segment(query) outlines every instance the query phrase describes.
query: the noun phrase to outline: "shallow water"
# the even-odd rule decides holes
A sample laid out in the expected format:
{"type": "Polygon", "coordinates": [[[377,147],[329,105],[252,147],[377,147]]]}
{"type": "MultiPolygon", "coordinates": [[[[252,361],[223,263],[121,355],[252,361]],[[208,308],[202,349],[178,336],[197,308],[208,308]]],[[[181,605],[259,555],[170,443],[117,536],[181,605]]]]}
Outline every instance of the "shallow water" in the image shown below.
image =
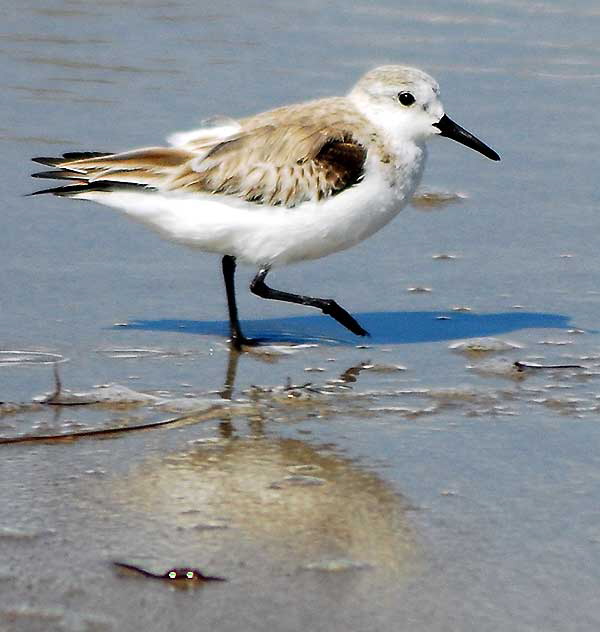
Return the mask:
{"type": "Polygon", "coordinates": [[[126,3],[55,0],[32,0],[19,7],[5,0],[0,5],[2,192],[0,360],[0,436],[7,438],[83,433],[174,420],[162,427],[62,441],[0,444],[3,494],[0,522],[0,630],[157,630],[185,625],[217,630],[558,630],[597,630],[600,623],[599,459],[600,361],[597,234],[596,97],[600,80],[599,11],[594,2],[473,2],[256,3],[137,0],[126,3]],[[344,93],[362,72],[379,63],[417,64],[439,80],[448,114],[502,154],[498,164],[447,140],[432,142],[421,198],[381,232],[349,252],[272,273],[273,286],[338,299],[373,335],[365,342],[305,308],[259,300],[243,289],[254,271],[240,270],[239,307],[248,333],[280,341],[274,348],[231,358],[225,343],[225,304],[217,257],[182,250],[104,208],[62,199],[22,197],[35,188],[29,157],[73,150],[116,150],[160,143],[166,135],[214,115],[240,116],[305,98],[344,93]],[[229,580],[181,591],[160,581],[119,574],[110,562],[129,562],[155,573],[186,566],[229,580]],[[52,405],[39,399],[55,389],[54,360],[62,383],[52,405]]]}

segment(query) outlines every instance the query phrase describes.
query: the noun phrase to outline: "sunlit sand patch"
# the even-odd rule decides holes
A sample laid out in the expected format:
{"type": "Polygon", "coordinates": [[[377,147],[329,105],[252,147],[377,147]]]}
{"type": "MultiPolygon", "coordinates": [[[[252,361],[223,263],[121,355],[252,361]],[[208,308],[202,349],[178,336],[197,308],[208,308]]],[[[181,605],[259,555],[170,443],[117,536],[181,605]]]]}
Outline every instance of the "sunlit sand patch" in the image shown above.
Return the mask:
{"type": "Polygon", "coordinates": [[[433,210],[444,207],[450,204],[458,203],[468,198],[467,194],[459,192],[437,191],[420,191],[415,194],[411,201],[412,206],[420,210],[433,210]]]}
{"type": "Polygon", "coordinates": [[[371,409],[374,412],[387,415],[392,415],[410,420],[429,415],[439,412],[439,406],[434,405],[410,408],[405,406],[398,406],[389,405],[385,406],[376,406],[371,409]]]}
{"type": "Polygon", "coordinates": [[[360,570],[367,570],[372,568],[370,565],[343,558],[340,558],[332,560],[325,560],[306,564],[300,567],[301,570],[312,571],[316,571],[330,573],[335,573],[360,570]]]}
{"type": "Polygon", "coordinates": [[[511,342],[491,337],[483,337],[479,338],[473,338],[456,342],[449,345],[449,349],[461,353],[469,355],[474,354],[481,354],[500,353],[522,348],[518,343],[511,342]]]}
{"type": "Polygon", "coordinates": [[[101,349],[97,351],[98,353],[114,359],[133,359],[156,358],[174,357],[187,355],[191,355],[191,352],[172,351],[160,349],[146,348],[112,348],[108,349],[101,349]]]}
{"type": "Polygon", "coordinates": [[[473,365],[467,365],[467,369],[483,375],[493,376],[507,378],[514,380],[522,380],[529,374],[522,370],[521,370],[516,366],[514,361],[506,359],[495,359],[491,360],[487,360],[473,365]]]}
{"type": "MultiPolygon", "coordinates": [[[[281,356],[291,355],[300,351],[312,348],[316,348],[320,345],[316,343],[295,343],[273,342],[259,345],[255,347],[249,347],[246,351],[256,357],[281,356]]],[[[334,340],[323,338],[324,341],[331,342],[334,340]]]]}
{"type": "Polygon", "coordinates": [[[126,405],[137,405],[160,402],[161,398],[153,395],[133,390],[128,387],[117,384],[107,384],[94,387],[87,391],[72,392],[66,389],[62,389],[58,392],[47,395],[41,395],[33,400],[42,403],[51,403],[57,405],[76,405],[93,404],[126,405]]]}
{"type": "Polygon", "coordinates": [[[406,371],[407,367],[397,364],[373,363],[374,364],[368,363],[362,365],[362,369],[375,373],[394,373],[406,371]]]}
{"type": "Polygon", "coordinates": [[[467,385],[463,386],[428,389],[427,396],[442,403],[480,402],[485,404],[497,402],[501,395],[498,392],[486,389],[477,388],[467,385]]]}
{"type": "Polygon", "coordinates": [[[542,340],[538,341],[538,344],[542,345],[559,346],[564,346],[573,344],[573,340],[557,339],[544,339],[546,340],[542,340]]]}
{"type": "Polygon", "coordinates": [[[244,405],[244,402],[230,401],[224,401],[223,399],[215,397],[208,397],[191,396],[187,397],[183,397],[165,398],[158,401],[154,404],[154,408],[170,412],[181,413],[206,410],[213,406],[220,406],[229,410],[234,410],[244,405]]]}

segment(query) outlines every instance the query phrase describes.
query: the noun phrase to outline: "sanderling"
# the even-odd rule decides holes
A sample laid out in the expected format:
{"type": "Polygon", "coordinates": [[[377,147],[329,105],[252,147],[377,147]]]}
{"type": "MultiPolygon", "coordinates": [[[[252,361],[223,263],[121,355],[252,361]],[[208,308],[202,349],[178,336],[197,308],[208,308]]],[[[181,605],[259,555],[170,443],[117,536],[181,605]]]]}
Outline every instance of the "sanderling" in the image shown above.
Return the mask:
{"type": "Polygon", "coordinates": [[[410,200],[422,176],[426,157],[425,140],[436,135],[447,136],[497,161],[498,154],[445,115],[436,81],[418,69],[393,65],[375,68],[362,77],[347,96],[328,98],[282,107],[240,120],[227,120],[216,126],[170,136],[169,147],[142,148],[120,153],[72,152],[57,158],[39,157],[33,160],[54,168],[33,176],[70,181],[66,185],[35,192],[95,201],[116,208],[173,241],[221,256],[228,304],[231,342],[235,349],[257,342],[245,338],[240,327],[235,297],[234,278],[237,260],[259,267],[249,289],[260,297],[316,307],[358,336],[368,335],[355,319],[334,301],[275,290],[265,284],[267,273],[276,266],[322,257],[349,248],[370,236],[394,218],[410,200]]]}

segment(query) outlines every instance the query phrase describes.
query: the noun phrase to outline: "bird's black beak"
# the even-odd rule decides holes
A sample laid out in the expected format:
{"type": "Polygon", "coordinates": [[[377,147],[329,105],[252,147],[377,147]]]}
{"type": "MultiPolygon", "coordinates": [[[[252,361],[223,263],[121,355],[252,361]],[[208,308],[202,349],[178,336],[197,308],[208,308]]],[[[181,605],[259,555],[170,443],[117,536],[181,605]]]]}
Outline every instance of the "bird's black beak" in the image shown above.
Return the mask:
{"type": "Polygon", "coordinates": [[[500,160],[499,155],[469,132],[454,122],[444,114],[440,121],[432,124],[440,130],[442,136],[447,137],[456,141],[479,152],[490,159],[496,161],[500,160]]]}

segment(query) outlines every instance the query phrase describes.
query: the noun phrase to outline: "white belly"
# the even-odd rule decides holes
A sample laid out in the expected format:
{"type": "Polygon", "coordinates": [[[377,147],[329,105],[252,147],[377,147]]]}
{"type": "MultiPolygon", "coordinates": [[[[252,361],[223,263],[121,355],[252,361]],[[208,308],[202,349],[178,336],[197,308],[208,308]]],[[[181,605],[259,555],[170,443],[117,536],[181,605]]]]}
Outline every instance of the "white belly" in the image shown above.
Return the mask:
{"type": "Polygon", "coordinates": [[[364,178],[360,183],[324,201],[304,203],[295,208],[269,207],[223,196],[209,195],[182,196],[152,192],[93,192],[81,196],[124,211],[126,215],[148,226],[170,240],[204,251],[231,255],[256,266],[271,265],[283,265],[304,260],[319,258],[351,247],[373,234],[394,218],[410,199],[420,179],[422,167],[402,173],[393,178],[381,169],[368,169],[364,178]]]}

